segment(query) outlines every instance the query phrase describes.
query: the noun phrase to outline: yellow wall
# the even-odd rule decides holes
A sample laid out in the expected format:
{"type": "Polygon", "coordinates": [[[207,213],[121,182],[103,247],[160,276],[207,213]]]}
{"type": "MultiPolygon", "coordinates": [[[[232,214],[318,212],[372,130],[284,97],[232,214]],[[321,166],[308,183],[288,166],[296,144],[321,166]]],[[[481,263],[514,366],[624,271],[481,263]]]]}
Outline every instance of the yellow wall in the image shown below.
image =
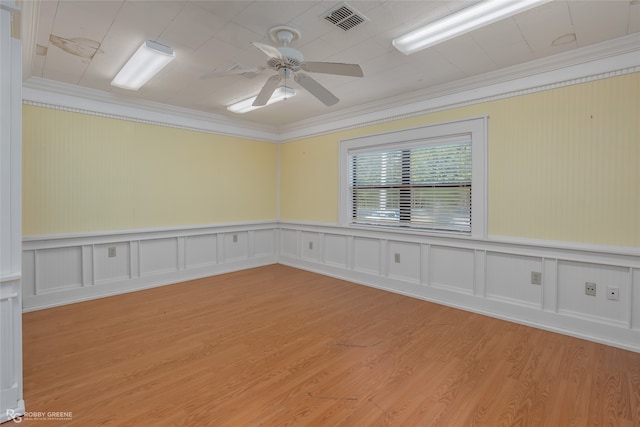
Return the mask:
{"type": "MultiPolygon", "coordinates": [[[[627,75],[375,125],[287,143],[280,146],[280,218],[286,220],[336,223],[338,219],[338,148],[340,139],[484,115],[489,116],[488,215],[490,235],[636,247],[640,245],[640,73],[627,75]]],[[[23,230],[24,236],[276,219],[278,147],[274,144],[29,106],[23,108],[23,230]]]]}
{"type": "Polygon", "coordinates": [[[23,107],[23,232],[24,236],[172,226],[267,220],[276,220],[277,180],[277,145],[179,129],[30,106],[23,107]]]}
{"type": "Polygon", "coordinates": [[[607,79],[445,111],[393,122],[291,142],[281,146],[281,219],[286,220],[315,221],[336,223],[338,218],[338,144],[341,139],[483,115],[489,116],[488,205],[489,235],[636,247],[640,245],[640,72],[629,75],[607,79]]]}

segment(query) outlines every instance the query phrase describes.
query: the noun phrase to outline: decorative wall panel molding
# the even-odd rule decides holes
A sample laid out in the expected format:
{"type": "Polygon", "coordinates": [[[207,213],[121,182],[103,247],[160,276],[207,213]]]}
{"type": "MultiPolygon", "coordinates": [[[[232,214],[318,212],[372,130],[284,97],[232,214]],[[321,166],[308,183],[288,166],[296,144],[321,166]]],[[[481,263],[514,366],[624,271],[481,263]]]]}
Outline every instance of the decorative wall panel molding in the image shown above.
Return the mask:
{"type": "Polygon", "coordinates": [[[631,247],[628,251],[604,252],[601,247],[563,248],[555,244],[546,247],[540,242],[479,240],[463,238],[383,232],[357,228],[295,223],[280,223],[281,249],[279,263],[382,289],[511,321],[640,352],[640,257],[631,247]],[[585,282],[597,283],[596,297],[585,295],[585,282]],[[619,289],[619,301],[607,299],[607,289],[610,285],[619,289]],[[539,284],[534,280],[539,272],[539,284]]]}
{"type": "Polygon", "coordinates": [[[561,247],[556,243],[546,246],[540,242],[489,240],[396,233],[320,224],[274,223],[226,225],[171,229],[28,238],[23,241],[23,308],[28,311],[224,273],[279,262],[283,264],[438,303],[640,352],[640,256],[635,250],[607,252],[601,247],[561,247]],[[585,295],[585,282],[597,283],[596,297],[585,295]],[[619,294],[619,301],[607,299],[608,286],[617,287],[619,294]],[[539,272],[539,285],[534,279],[539,272]]]}
{"type": "Polygon", "coordinates": [[[279,233],[276,222],[255,224],[242,224],[155,230],[134,230],[123,232],[25,238],[23,242],[23,310],[29,311],[194,279],[264,265],[277,263],[279,233]]]}

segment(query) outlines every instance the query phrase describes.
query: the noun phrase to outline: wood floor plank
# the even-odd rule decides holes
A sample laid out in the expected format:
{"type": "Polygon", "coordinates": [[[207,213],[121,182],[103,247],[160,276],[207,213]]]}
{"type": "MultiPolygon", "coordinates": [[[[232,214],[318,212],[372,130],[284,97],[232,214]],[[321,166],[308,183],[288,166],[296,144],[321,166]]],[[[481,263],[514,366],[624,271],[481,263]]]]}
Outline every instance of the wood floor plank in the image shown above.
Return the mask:
{"type": "Polygon", "coordinates": [[[640,354],[462,311],[279,265],[274,265],[29,313],[23,315],[24,393],[28,412],[72,411],[72,420],[48,421],[24,419],[25,425],[97,426],[139,425],[168,426],[554,426],[640,426],[640,354]]]}

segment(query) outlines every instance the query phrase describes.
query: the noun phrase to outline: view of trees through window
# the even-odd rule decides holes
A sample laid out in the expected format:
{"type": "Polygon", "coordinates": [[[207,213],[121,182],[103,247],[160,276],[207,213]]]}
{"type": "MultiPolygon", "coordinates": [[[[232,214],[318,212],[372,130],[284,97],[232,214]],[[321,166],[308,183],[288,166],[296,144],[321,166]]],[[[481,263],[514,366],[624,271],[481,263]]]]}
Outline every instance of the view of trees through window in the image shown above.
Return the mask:
{"type": "Polygon", "coordinates": [[[382,225],[471,233],[471,186],[472,182],[471,165],[471,140],[465,139],[459,141],[413,147],[357,153],[350,156],[350,194],[352,206],[352,222],[359,224],[382,225]]]}

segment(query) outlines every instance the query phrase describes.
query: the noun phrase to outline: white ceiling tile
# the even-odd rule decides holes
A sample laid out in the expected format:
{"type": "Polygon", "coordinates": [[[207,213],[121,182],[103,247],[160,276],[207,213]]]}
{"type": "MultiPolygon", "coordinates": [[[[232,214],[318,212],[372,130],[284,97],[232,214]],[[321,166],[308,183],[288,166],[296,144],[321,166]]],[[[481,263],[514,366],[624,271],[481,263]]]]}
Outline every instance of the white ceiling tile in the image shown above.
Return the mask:
{"type": "Polygon", "coordinates": [[[268,36],[268,32],[272,27],[285,24],[314,6],[314,2],[306,1],[256,1],[246,8],[234,17],[233,21],[241,26],[249,29],[256,33],[268,36]]]}
{"type": "Polygon", "coordinates": [[[534,55],[513,18],[509,18],[497,22],[469,33],[491,60],[500,67],[504,67],[524,62],[535,59],[534,55]]]}
{"type": "Polygon", "coordinates": [[[230,45],[214,38],[211,38],[204,43],[197,51],[197,55],[194,59],[194,66],[198,68],[202,74],[215,71],[223,71],[228,69],[235,64],[239,63],[243,63],[238,54],[238,50],[230,45]]]}
{"type": "Polygon", "coordinates": [[[258,33],[250,30],[234,22],[228,22],[220,33],[215,36],[217,40],[224,42],[230,45],[243,50],[249,48],[252,41],[259,41],[269,43],[270,41],[266,39],[268,35],[258,33]]]}
{"type": "Polygon", "coordinates": [[[414,29],[420,26],[436,20],[451,13],[449,9],[444,1],[397,1],[391,0],[383,3],[378,7],[369,12],[370,18],[380,26],[380,30],[385,32],[391,30],[390,36],[390,40],[414,29]]]}
{"type": "Polygon", "coordinates": [[[525,41],[522,39],[513,43],[506,44],[499,46],[483,45],[483,49],[489,58],[500,68],[502,68],[522,63],[536,59],[533,54],[529,46],[525,41]]]}
{"type": "Polygon", "coordinates": [[[123,3],[123,0],[117,1],[97,1],[93,2],[83,1],[59,1],[55,22],[51,32],[58,36],[68,38],[81,38],[94,40],[100,43],[113,22],[123,3]]]}
{"type": "Polygon", "coordinates": [[[529,10],[513,17],[521,31],[524,38],[531,49],[535,57],[539,58],[555,54],[562,51],[563,47],[557,47],[552,45],[553,40],[563,35],[575,33],[574,27],[572,23],[567,2],[559,1],[555,1],[529,10]]]}
{"type": "Polygon", "coordinates": [[[328,57],[328,61],[333,62],[337,62],[354,63],[354,61],[364,62],[377,57],[384,53],[376,42],[371,40],[366,40],[358,44],[328,57]]]}
{"type": "Polygon", "coordinates": [[[38,25],[36,39],[36,43],[42,46],[47,47],[49,43],[50,34],[52,33],[54,22],[59,2],[57,1],[51,1],[47,2],[41,2],[40,4],[38,25]]]}
{"type": "Polygon", "coordinates": [[[308,43],[302,46],[296,46],[303,54],[305,60],[312,61],[327,61],[330,57],[336,53],[336,48],[322,38],[312,40],[310,43],[308,43]]]}
{"type": "Polygon", "coordinates": [[[57,48],[49,48],[47,55],[43,75],[44,78],[70,83],[78,84],[90,60],[73,55],[67,53],[57,48]]]}
{"type": "MultiPolygon", "coordinates": [[[[631,7],[628,0],[608,0],[610,1],[569,2],[569,8],[577,39],[577,43],[579,47],[586,46],[605,40],[622,36],[627,34],[628,25],[630,16],[631,7]]],[[[636,13],[640,13],[636,7],[635,9],[636,13]]]]}
{"type": "Polygon", "coordinates": [[[179,14],[162,33],[159,38],[173,47],[180,45],[195,50],[201,46],[217,32],[221,31],[226,24],[225,20],[198,6],[191,4],[186,4],[179,14]]]}
{"type": "Polygon", "coordinates": [[[140,44],[145,40],[156,40],[178,15],[186,4],[185,2],[162,1],[125,1],[109,31],[109,36],[116,34],[125,33],[122,37],[134,37],[138,39],[140,44]]]}
{"type": "Polygon", "coordinates": [[[453,64],[467,76],[484,73],[495,69],[496,65],[486,53],[470,35],[466,34],[436,45],[432,49],[436,50],[452,64],[453,64]]]}
{"type": "Polygon", "coordinates": [[[511,18],[507,18],[469,33],[480,45],[485,46],[493,45],[496,46],[503,46],[522,42],[524,39],[516,23],[515,19],[511,18]]]}
{"type": "Polygon", "coordinates": [[[425,87],[433,86],[454,79],[464,78],[467,74],[462,71],[443,54],[436,49],[424,51],[421,61],[412,63],[412,66],[420,77],[425,87]]]}
{"type": "Polygon", "coordinates": [[[635,32],[640,32],[640,0],[632,3],[630,1],[629,13],[628,34],[637,33],[635,32]]]}
{"type": "Polygon", "coordinates": [[[251,5],[252,1],[233,1],[205,0],[203,1],[191,1],[189,2],[212,13],[225,20],[231,20],[238,15],[238,14],[251,5]]]}

